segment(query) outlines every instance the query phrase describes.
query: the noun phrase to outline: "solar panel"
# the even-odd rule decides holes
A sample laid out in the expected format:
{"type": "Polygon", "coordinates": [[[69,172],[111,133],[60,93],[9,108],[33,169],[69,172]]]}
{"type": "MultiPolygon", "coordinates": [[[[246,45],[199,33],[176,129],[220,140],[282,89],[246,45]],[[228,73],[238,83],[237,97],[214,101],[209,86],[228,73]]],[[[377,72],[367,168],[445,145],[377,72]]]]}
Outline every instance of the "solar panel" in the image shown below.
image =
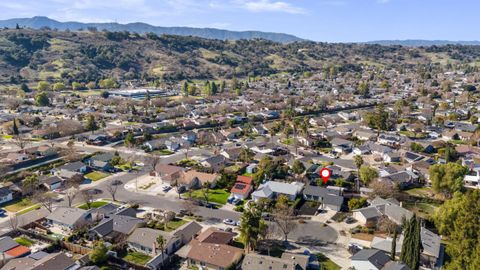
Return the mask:
{"type": "Polygon", "coordinates": [[[241,190],[245,188],[247,186],[244,184],[237,183],[236,185],[235,183],[235,188],[241,190]]]}

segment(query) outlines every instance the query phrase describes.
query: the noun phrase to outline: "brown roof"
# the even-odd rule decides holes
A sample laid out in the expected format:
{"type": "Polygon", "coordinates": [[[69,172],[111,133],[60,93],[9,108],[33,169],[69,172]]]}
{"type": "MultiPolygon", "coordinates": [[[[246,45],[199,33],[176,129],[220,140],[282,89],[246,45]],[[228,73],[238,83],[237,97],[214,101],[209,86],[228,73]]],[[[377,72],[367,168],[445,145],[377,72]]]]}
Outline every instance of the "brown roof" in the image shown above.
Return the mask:
{"type": "Polygon", "coordinates": [[[191,170],[183,173],[183,178],[180,182],[187,184],[192,182],[191,181],[195,178],[199,178],[198,179],[202,184],[207,183],[211,183],[215,181],[219,176],[218,174],[213,174],[200,172],[193,170],[191,170]]]}
{"type": "Polygon", "coordinates": [[[219,230],[212,227],[210,227],[199,235],[197,238],[198,241],[203,243],[222,244],[227,244],[236,236],[233,233],[219,230]]]}
{"type": "Polygon", "coordinates": [[[190,242],[191,248],[188,253],[187,258],[200,262],[207,264],[212,265],[223,268],[227,268],[232,265],[239,262],[243,254],[243,250],[232,246],[221,244],[203,243],[195,239],[190,242]]]}

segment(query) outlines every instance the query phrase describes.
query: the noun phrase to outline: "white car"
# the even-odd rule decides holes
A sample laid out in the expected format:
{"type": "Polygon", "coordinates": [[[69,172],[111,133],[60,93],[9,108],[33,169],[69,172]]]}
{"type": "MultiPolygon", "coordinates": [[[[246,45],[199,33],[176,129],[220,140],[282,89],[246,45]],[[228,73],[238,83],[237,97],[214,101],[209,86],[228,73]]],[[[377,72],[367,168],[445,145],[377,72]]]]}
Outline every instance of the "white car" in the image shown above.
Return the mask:
{"type": "Polygon", "coordinates": [[[231,219],[225,219],[224,218],[223,223],[227,225],[236,226],[237,224],[236,222],[231,219]]]}

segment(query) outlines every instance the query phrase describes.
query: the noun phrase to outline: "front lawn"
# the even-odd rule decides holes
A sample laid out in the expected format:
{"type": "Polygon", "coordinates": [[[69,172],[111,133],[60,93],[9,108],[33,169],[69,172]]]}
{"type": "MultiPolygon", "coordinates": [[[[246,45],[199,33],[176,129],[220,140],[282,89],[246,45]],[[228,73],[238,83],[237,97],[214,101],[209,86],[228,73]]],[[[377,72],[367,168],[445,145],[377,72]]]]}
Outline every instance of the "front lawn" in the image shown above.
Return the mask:
{"type": "MultiPolygon", "coordinates": [[[[230,193],[222,189],[210,189],[208,193],[208,202],[210,202],[224,205],[225,204],[227,203],[227,200],[230,195],[230,193]]],[[[200,189],[192,192],[192,198],[200,200],[205,201],[205,197],[203,192],[204,191],[200,189]]],[[[188,197],[189,196],[188,191],[185,195],[188,197]]]]}
{"type": "Polygon", "coordinates": [[[316,254],[316,255],[320,265],[320,269],[327,270],[339,270],[342,268],[336,264],[327,257],[324,255],[320,253],[316,254]]]}
{"type": "Polygon", "coordinates": [[[35,245],[35,241],[32,240],[28,238],[24,237],[19,237],[14,239],[18,244],[26,247],[31,247],[34,243],[35,245]]]}
{"type": "Polygon", "coordinates": [[[173,219],[175,220],[170,221],[166,224],[165,225],[165,231],[170,232],[175,230],[181,226],[189,222],[183,219],[173,219]]]}
{"type": "Polygon", "coordinates": [[[152,154],[160,155],[161,156],[170,155],[174,154],[174,152],[167,149],[163,149],[161,150],[157,150],[152,152],[152,154]]]}
{"type": "Polygon", "coordinates": [[[18,214],[15,215],[19,216],[22,215],[31,211],[37,210],[41,208],[41,205],[39,204],[35,204],[37,205],[34,205],[30,207],[24,209],[16,213],[18,214]]]}
{"type": "MultiPolygon", "coordinates": [[[[90,209],[98,208],[105,205],[109,203],[110,202],[102,201],[95,201],[90,204],[90,209]]],[[[80,205],[77,207],[84,210],[88,210],[89,209],[87,204],[85,203],[80,205]]]]}
{"type": "Polygon", "coordinates": [[[107,173],[102,172],[98,171],[94,171],[85,175],[85,178],[87,178],[93,181],[97,181],[102,179],[110,175],[107,173]]]}
{"type": "Polygon", "coordinates": [[[20,200],[19,199],[6,203],[4,207],[6,211],[11,212],[17,212],[34,205],[34,202],[30,201],[32,200],[28,198],[24,198],[20,200]]]}
{"type": "Polygon", "coordinates": [[[123,259],[130,262],[141,265],[145,265],[146,263],[152,259],[152,257],[143,253],[139,252],[128,252],[127,254],[123,259]]]}

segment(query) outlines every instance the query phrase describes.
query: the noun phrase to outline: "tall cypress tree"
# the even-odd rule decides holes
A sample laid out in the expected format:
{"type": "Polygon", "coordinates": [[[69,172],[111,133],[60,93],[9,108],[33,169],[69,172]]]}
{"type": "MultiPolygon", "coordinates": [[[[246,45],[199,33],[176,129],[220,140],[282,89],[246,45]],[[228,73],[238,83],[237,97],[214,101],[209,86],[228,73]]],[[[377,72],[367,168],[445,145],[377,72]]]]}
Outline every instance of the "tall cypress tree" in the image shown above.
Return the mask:
{"type": "Polygon", "coordinates": [[[393,237],[392,241],[391,250],[391,260],[394,261],[395,261],[396,249],[397,234],[397,230],[395,228],[393,237]]]}
{"type": "Polygon", "coordinates": [[[410,267],[410,269],[415,270],[419,269],[420,255],[422,248],[420,232],[421,229],[419,220],[417,218],[415,214],[410,220],[405,222],[404,229],[404,238],[402,246],[402,250],[400,258],[406,265],[410,267]]]}
{"type": "Polygon", "coordinates": [[[13,134],[15,135],[19,135],[19,132],[17,124],[16,125],[17,120],[15,118],[13,121],[12,131],[13,129],[13,134]]]}

